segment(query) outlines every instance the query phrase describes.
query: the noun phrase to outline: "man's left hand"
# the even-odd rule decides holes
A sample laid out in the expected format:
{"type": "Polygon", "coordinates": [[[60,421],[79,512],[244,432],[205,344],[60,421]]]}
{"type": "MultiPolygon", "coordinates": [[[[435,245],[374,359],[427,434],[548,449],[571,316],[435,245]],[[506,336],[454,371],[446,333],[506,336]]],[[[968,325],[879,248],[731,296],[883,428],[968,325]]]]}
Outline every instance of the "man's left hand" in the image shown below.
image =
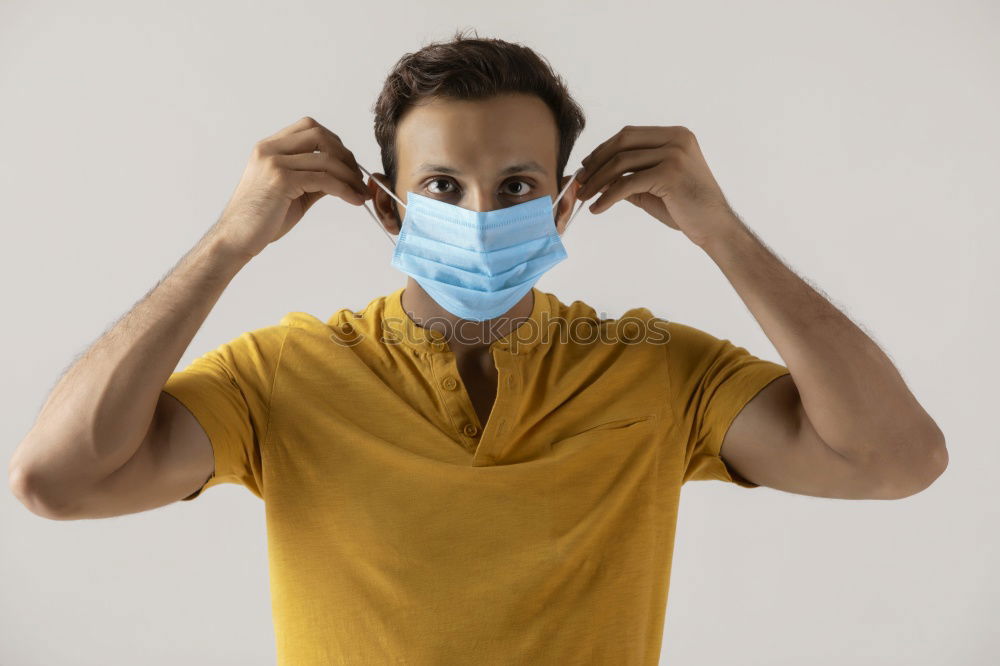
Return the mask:
{"type": "Polygon", "coordinates": [[[634,126],[628,125],[601,144],[582,160],[583,169],[576,179],[584,184],[577,193],[577,199],[584,200],[599,192],[604,192],[588,209],[594,214],[602,213],[615,203],[624,199],[641,208],[666,225],[681,231],[696,244],[702,245],[713,236],[733,227],[738,221],[706,162],[694,134],[683,126],[634,126]]]}

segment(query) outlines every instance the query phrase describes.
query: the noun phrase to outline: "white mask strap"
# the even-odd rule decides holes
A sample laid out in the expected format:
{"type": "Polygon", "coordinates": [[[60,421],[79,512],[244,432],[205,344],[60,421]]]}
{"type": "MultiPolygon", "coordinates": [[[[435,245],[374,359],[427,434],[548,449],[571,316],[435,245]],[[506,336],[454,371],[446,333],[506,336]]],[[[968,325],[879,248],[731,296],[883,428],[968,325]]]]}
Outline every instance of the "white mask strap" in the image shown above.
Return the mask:
{"type": "MultiPolygon", "coordinates": [[[[373,181],[401,205],[405,208],[406,204],[402,201],[378,179],[377,179],[364,167],[359,164],[359,168],[373,181]]],[[[396,242],[390,234],[385,229],[372,210],[368,207],[367,202],[363,202],[363,205],[377,225],[389,239],[391,243],[395,246],[396,242]]],[[[571,178],[562,189],[556,198],[552,206],[553,210],[577,176],[578,171],[572,174],[571,178]]],[[[568,227],[585,202],[581,200],[580,204],[572,214],[564,227],[563,234],[568,227]]]]}
{"type": "MultiPolygon", "coordinates": [[[[405,208],[406,206],[394,193],[382,184],[380,180],[376,179],[367,169],[359,164],[359,168],[373,181],[384,190],[405,208]]],[[[362,204],[377,225],[387,237],[395,248],[396,242],[391,235],[387,232],[372,210],[368,206],[367,202],[362,202],[362,204]]]]}
{"type": "MultiPolygon", "coordinates": [[[[553,205],[553,209],[575,179],[580,170],[579,169],[573,173],[571,178],[563,188],[557,197],[553,205]]],[[[564,235],[573,219],[583,206],[586,201],[580,201],[575,211],[572,213],[563,230],[564,235]]]]}

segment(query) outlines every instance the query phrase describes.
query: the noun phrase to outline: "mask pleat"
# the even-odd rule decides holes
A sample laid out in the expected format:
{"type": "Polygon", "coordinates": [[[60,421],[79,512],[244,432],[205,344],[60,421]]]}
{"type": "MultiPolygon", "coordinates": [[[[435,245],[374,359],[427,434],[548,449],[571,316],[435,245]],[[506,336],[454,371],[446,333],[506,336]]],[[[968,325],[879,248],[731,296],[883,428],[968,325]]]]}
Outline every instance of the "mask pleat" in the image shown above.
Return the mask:
{"type": "Polygon", "coordinates": [[[568,256],[556,230],[551,197],[545,196],[500,209],[488,211],[473,211],[414,193],[408,193],[406,212],[393,256],[392,265],[415,279],[438,304],[459,317],[479,321],[499,316],[515,305],[534,285],[542,275],[568,256]]]}

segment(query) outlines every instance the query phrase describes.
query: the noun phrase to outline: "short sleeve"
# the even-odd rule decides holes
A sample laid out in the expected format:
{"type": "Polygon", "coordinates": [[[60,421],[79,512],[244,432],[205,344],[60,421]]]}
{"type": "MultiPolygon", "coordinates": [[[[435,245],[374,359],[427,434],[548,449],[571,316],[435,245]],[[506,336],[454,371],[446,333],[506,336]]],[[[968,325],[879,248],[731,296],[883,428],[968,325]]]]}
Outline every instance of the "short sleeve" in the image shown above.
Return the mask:
{"type": "Polygon", "coordinates": [[[205,488],[222,483],[241,484],[262,499],[261,442],[265,440],[269,422],[270,396],[288,326],[276,325],[247,332],[194,359],[186,368],[171,374],[162,390],[180,401],[194,416],[208,435],[214,454],[214,472],[200,488],[182,501],[188,501],[199,496],[205,488]]]}
{"type": "Polygon", "coordinates": [[[720,339],[702,330],[675,322],[668,322],[669,339],[666,343],[671,402],[682,442],[686,447],[684,482],[692,480],[717,480],[732,483],[747,488],[755,488],[760,486],[740,476],[719,455],[727,430],[744,406],[772,381],[790,372],[784,365],[759,358],[726,339],[720,339]]]}

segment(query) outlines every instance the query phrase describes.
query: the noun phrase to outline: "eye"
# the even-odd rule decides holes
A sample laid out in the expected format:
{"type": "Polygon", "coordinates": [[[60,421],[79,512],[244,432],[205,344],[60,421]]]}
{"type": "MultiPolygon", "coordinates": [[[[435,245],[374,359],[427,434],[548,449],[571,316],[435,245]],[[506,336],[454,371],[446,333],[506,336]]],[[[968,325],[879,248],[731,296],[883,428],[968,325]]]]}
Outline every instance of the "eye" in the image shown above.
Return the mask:
{"type": "MultiPolygon", "coordinates": [[[[433,194],[451,194],[457,191],[457,185],[449,178],[441,177],[437,177],[427,181],[426,189],[433,194]]],[[[523,179],[513,179],[504,183],[504,188],[503,194],[519,197],[524,196],[534,189],[534,185],[528,181],[523,179]]]]}
{"type": "Polygon", "coordinates": [[[527,181],[519,179],[515,179],[507,182],[504,186],[511,185],[518,185],[514,191],[510,191],[507,193],[517,196],[523,196],[529,192],[532,185],[527,181]]]}
{"type": "Polygon", "coordinates": [[[446,190],[440,191],[434,189],[430,186],[436,183],[445,183],[452,184],[450,179],[444,178],[434,178],[428,182],[428,189],[433,193],[437,194],[441,194],[450,193],[452,190],[446,190]]]}

